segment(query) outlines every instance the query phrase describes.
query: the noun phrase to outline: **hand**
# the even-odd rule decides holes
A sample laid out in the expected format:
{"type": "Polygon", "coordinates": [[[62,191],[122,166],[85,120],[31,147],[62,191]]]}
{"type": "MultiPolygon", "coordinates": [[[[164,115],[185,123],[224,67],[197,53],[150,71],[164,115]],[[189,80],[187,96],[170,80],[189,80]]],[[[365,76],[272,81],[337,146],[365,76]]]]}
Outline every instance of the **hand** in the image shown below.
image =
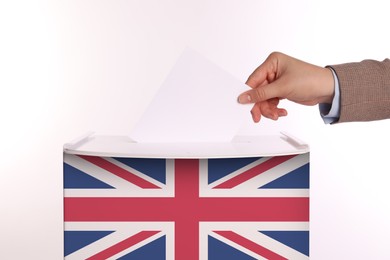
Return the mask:
{"type": "Polygon", "coordinates": [[[279,101],[282,99],[287,99],[294,102],[305,105],[315,105],[319,103],[331,103],[334,95],[334,81],[332,73],[330,69],[317,66],[304,62],[281,53],[276,52],[269,55],[267,59],[251,74],[246,83],[253,89],[240,94],[237,101],[242,104],[255,103],[251,111],[254,122],[259,122],[262,116],[275,120],[288,114],[284,108],[278,108],[279,101]]]}

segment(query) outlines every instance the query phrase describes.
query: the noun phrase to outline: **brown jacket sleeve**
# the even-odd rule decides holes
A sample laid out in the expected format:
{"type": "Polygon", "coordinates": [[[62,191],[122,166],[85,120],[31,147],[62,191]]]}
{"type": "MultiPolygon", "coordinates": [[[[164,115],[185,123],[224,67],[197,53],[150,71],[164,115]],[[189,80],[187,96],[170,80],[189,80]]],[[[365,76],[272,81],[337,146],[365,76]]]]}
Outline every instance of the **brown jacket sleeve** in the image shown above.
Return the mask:
{"type": "Polygon", "coordinates": [[[390,118],[390,59],[386,59],[383,61],[365,60],[361,62],[328,66],[334,69],[339,81],[340,91],[340,117],[338,122],[367,121],[377,120],[390,118]]]}

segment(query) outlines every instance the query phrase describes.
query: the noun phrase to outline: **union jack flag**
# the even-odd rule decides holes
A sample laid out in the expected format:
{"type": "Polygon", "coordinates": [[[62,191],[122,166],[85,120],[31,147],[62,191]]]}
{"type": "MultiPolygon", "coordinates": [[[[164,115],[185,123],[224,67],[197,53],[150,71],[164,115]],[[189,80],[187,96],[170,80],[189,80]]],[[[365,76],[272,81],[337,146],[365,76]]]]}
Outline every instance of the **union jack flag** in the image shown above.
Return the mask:
{"type": "Polygon", "coordinates": [[[217,159],[161,159],[121,158],[75,155],[64,153],[64,259],[146,259],[188,260],[253,259],[309,259],[309,154],[268,157],[217,159]]]}

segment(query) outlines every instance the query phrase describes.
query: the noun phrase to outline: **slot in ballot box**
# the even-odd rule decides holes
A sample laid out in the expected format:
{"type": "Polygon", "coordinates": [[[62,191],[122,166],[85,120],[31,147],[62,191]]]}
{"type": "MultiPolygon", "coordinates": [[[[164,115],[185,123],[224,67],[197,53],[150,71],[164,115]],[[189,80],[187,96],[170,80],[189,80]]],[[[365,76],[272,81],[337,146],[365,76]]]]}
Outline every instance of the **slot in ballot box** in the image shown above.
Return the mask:
{"type": "Polygon", "coordinates": [[[103,136],[92,134],[64,145],[64,259],[203,259],[215,260],[226,259],[309,259],[309,146],[288,135],[282,134],[266,136],[240,136],[228,143],[137,143],[125,136],[103,136]]]}

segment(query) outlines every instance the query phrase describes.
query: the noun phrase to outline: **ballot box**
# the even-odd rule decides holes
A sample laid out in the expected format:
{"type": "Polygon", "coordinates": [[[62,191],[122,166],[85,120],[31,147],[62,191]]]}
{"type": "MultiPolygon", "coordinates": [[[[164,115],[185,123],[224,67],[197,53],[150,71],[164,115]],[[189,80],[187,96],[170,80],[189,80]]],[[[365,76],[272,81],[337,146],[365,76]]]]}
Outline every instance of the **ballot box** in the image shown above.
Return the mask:
{"type": "Polygon", "coordinates": [[[262,136],[236,136],[231,142],[201,143],[137,143],[124,136],[106,136],[90,134],[64,145],[63,163],[64,185],[64,259],[158,259],[177,260],[264,259],[309,259],[309,146],[296,138],[285,134],[262,136]]]}

